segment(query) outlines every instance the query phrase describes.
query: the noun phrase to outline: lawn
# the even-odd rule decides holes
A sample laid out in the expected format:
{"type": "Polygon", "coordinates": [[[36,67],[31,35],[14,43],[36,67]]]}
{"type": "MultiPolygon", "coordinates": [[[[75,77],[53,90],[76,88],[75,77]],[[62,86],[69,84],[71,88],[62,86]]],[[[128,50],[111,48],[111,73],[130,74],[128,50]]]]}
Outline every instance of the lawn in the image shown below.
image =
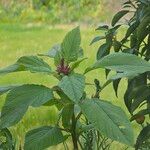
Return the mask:
{"type": "MultiPolygon", "coordinates": [[[[14,24],[0,24],[0,68],[4,67],[15,62],[18,58],[24,55],[34,55],[38,53],[43,53],[50,49],[55,43],[60,43],[64,36],[66,32],[73,28],[70,26],[51,26],[45,25],[37,26],[30,24],[26,25],[14,24]]],[[[23,143],[23,139],[25,132],[32,128],[37,127],[41,125],[53,124],[56,122],[58,115],[57,109],[54,107],[44,107],[35,109],[30,108],[24,117],[24,119],[14,127],[13,126],[12,131],[18,140],[18,142],[23,143]]],[[[28,72],[23,72],[21,73],[15,73],[0,77],[0,85],[31,83],[44,84],[50,87],[59,82],[51,76],[48,75],[32,74],[28,72]]],[[[91,64],[95,61],[96,52],[98,47],[100,43],[98,43],[93,46],[89,46],[91,39],[97,34],[103,34],[100,32],[95,32],[93,28],[81,27],[82,45],[86,57],[91,58],[80,65],[80,69],[77,70],[78,73],[83,72],[86,67],[91,64]]],[[[126,84],[125,79],[121,83],[119,87],[119,96],[120,97],[116,98],[113,90],[112,85],[106,88],[101,95],[101,98],[110,101],[115,104],[122,107],[127,113],[127,109],[124,107],[123,98],[123,94],[126,88],[126,84]]],[[[93,75],[103,83],[106,81],[105,77],[104,70],[97,70],[87,74],[86,82],[91,83],[93,82],[93,75]]],[[[120,148],[116,147],[116,142],[111,149],[119,150],[125,148],[125,147],[119,144],[120,148]]],[[[94,92],[94,88],[92,91],[88,85],[87,87],[88,95],[91,96],[94,92]]],[[[0,97],[0,106],[2,106],[5,96],[5,95],[0,97]]],[[[138,131],[138,127],[133,124],[134,128],[134,131],[138,131]]],[[[47,59],[48,63],[53,67],[52,61],[47,59]]],[[[61,144],[57,149],[64,149],[61,144]]],[[[122,29],[122,32],[118,35],[120,36],[124,33],[122,29]]],[[[137,133],[135,132],[135,136],[137,133]]]]}

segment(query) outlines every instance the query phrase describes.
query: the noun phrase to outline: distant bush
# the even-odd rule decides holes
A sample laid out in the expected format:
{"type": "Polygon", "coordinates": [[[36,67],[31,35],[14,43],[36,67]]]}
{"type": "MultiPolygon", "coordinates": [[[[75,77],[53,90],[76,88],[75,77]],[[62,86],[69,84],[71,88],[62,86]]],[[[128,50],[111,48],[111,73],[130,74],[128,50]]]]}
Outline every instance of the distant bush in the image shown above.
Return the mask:
{"type": "Polygon", "coordinates": [[[110,0],[109,2],[102,0],[93,0],[95,1],[87,0],[21,0],[23,1],[17,0],[5,0],[7,1],[2,0],[0,3],[0,18],[2,22],[15,22],[19,21],[24,22],[38,22],[59,23],[69,23],[78,21],[87,22],[85,23],[94,22],[98,22],[100,18],[101,23],[105,20],[110,20],[111,18],[112,11],[117,11],[112,9],[117,7],[118,3],[110,9],[108,9],[108,5],[112,4],[114,0],[110,0]],[[101,15],[101,18],[98,17],[101,15]],[[104,8],[107,7],[107,9],[104,8]]]}

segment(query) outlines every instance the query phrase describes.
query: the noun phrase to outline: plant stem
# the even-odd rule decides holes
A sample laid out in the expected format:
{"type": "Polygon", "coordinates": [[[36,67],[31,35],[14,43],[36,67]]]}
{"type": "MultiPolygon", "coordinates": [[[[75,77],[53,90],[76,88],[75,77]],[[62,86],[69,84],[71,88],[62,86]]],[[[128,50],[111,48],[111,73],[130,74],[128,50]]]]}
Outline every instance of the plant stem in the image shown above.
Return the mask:
{"type": "Polygon", "coordinates": [[[76,132],[76,119],[74,114],[73,112],[72,121],[72,133],[71,134],[74,148],[74,150],[78,150],[78,145],[77,140],[78,142],[76,132]]]}

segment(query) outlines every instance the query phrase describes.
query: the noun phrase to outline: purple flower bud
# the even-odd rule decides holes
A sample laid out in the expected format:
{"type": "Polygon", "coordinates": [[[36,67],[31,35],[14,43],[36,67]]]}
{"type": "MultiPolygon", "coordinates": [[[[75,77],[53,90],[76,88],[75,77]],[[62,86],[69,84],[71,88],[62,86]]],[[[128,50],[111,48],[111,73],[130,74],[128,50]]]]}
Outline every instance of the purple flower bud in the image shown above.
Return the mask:
{"type": "Polygon", "coordinates": [[[67,75],[70,73],[70,69],[69,65],[65,65],[64,59],[61,59],[61,61],[59,65],[57,66],[57,70],[58,74],[64,73],[62,74],[67,75]]]}

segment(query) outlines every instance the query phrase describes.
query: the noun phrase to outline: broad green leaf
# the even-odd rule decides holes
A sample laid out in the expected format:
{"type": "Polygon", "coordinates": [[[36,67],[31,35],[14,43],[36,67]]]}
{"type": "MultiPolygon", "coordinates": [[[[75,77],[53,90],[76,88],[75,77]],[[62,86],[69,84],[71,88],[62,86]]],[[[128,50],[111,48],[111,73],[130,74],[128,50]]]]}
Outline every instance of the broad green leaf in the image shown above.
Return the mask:
{"type": "Polygon", "coordinates": [[[65,61],[69,62],[76,61],[78,58],[78,53],[80,49],[80,46],[81,40],[79,27],[77,27],[75,28],[66,35],[61,45],[62,49],[62,56],[65,60],[65,61]]]}
{"type": "Polygon", "coordinates": [[[140,74],[145,72],[150,71],[150,63],[134,55],[125,53],[114,53],[107,56],[106,56],[100,60],[96,62],[93,66],[86,69],[85,72],[86,73],[90,71],[95,69],[102,68],[114,70],[128,75],[132,76],[140,74]]]}
{"type": "Polygon", "coordinates": [[[16,63],[16,64],[11,65],[5,68],[1,68],[0,71],[0,75],[4,75],[10,73],[20,71],[24,71],[24,67],[19,65],[19,64],[16,63]]]}
{"type": "Polygon", "coordinates": [[[131,90],[130,97],[130,99],[132,99],[131,111],[133,112],[134,110],[138,108],[140,104],[148,98],[149,95],[150,97],[150,87],[149,87],[145,85],[139,85],[141,86],[137,86],[131,90]]]}
{"type": "Polygon", "coordinates": [[[97,36],[91,41],[90,45],[92,45],[94,43],[106,38],[105,36],[97,36]]]}
{"type": "Polygon", "coordinates": [[[99,131],[100,133],[109,138],[113,140],[115,140],[128,145],[133,145],[134,140],[133,136],[133,132],[129,120],[128,120],[126,115],[122,109],[106,101],[104,101],[97,99],[90,99],[92,100],[88,100],[82,101],[84,102],[80,104],[82,112],[93,125],[93,127],[99,131]]]}
{"type": "Polygon", "coordinates": [[[56,145],[64,141],[65,139],[60,129],[56,127],[46,126],[42,126],[44,127],[40,127],[36,129],[34,129],[28,132],[27,133],[25,137],[25,139],[24,150],[43,150],[51,146],[56,145]]]}
{"type": "Polygon", "coordinates": [[[72,74],[68,76],[64,76],[61,81],[60,81],[58,85],[65,94],[73,101],[77,103],[78,101],[79,103],[80,98],[81,98],[84,91],[85,85],[85,77],[83,75],[77,74],[72,74]]]}
{"type": "Polygon", "coordinates": [[[129,112],[132,114],[131,109],[132,101],[133,100],[129,98],[129,96],[131,92],[132,88],[134,88],[135,84],[134,79],[132,80],[128,80],[128,83],[126,91],[124,95],[124,102],[129,112]]]}
{"type": "Polygon", "coordinates": [[[135,78],[134,77],[139,75],[139,73],[135,72],[136,73],[132,72],[125,72],[123,73],[117,73],[117,74],[110,77],[109,78],[109,79],[114,81],[115,80],[122,78],[126,78],[125,77],[129,79],[135,78]]]}
{"type": "Polygon", "coordinates": [[[147,17],[144,17],[139,26],[137,29],[137,34],[138,42],[139,46],[140,44],[150,32],[150,26],[148,29],[148,27],[150,24],[150,16],[145,16],[147,17]]]}
{"type": "Polygon", "coordinates": [[[28,70],[32,72],[40,72],[51,73],[52,71],[51,72],[51,67],[45,62],[40,58],[39,58],[36,56],[24,56],[20,58],[17,62],[18,64],[24,66],[26,71],[27,70],[28,70]]]}
{"type": "Polygon", "coordinates": [[[114,25],[125,15],[130,11],[127,10],[123,10],[119,11],[113,18],[112,21],[111,25],[112,23],[112,26],[116,26],[114,25]]]}
{"type": "MultiPolygon", "coordinates": [[[[150,138],[150,125],[146,125],[148,126],[144,127],[138,136],[136,142],[135,146],[135,150],[139,150],[141,147],[143,143],[144,145],[144,142],[150,138]]],[[[148,149],[147,148],[147,150],[148,150],[148,149]]]]}
{"type": "Polygon", "coordinates": [[[55,58],[56,54],[61,51],[61,45],[59,44],[57,44],[53,46],[47,53],[43,54],[39,54],[39,56],[46,56],[51,58],[55,58]]]}
{"type": "Polygon", "coordinates": [[[0,69],[0,75],[2,75],[15,72],[22,71],[28,71],[36,73],[36,72],[51,73],[52,71],[50,66],[40,58],[39,58],[36,56],[24,56],[20,58],[16,63],[5,68],[0,69]]]}
{"type": "MultiPolygon", "coordinates": [[[[137,107],[134,107],[139,105],[135,104],[137,105],[132,105],[133,101],[134,100],[132,99],[137,97],[132,95],[137,95],[132,93],[136,93],[135,91],[138,89],[136,88],[142,85],[144,85],[144,87],[147,82],[147,77],[145,73],[143,74],[141,74],[133,78],[128,80],[128,84],[127,89],[124,95],[124,100],[125,104],[128,109],[128,110],[132,115],[133,110],[135,109],[132,109],[137,107]]],[[[143,99],[142,97],[138,97],[141,98],[143,99]]],[[[141,101],[140,99],[138,100],[141,101]]]]}
{"type": "Polygon", "coordinates": [[[109,54],[111,46],[107,43],[106,43],[102,45],[101,45],[98,50],[97,55],[97,60],[99,60],[105,56],[109,54]]]}
{"type": "Polygon", "coordinates": [[[0,89],[0,95],[1,95],[9,91],[10,90],[15,89],[13,88],[17,87],[21,85],[12,85],[10,86],[1,86],[0,89]]]}
{"type": "Polygon", "coordinates": [[[24,115],[27,110],[29,106],[37,107],[42,105],[51,99],[53,99],[53,95],[52,90],[44,86],[40,85],[23,85],[13,89],[8,93],[4,106],[3,105],[0,119],[0,128],[10,127],[10,126],[14,125],[20,121],[24,115]]]}

